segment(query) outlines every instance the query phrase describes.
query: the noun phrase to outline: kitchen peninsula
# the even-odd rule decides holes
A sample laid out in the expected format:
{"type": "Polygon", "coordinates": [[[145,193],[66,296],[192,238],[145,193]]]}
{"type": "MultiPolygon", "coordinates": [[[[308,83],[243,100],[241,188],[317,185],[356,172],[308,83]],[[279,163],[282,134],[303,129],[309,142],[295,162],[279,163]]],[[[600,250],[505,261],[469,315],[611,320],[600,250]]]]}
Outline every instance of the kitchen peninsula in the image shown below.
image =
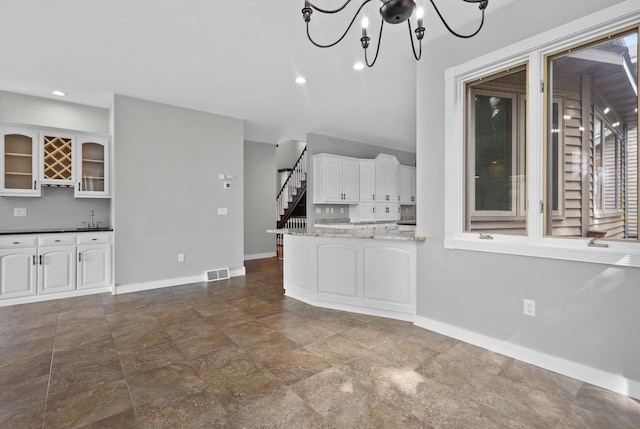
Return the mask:
{"type": "Polygon", "coordinates": [[[423,241],[425,237],[417,237],[413,231],[400,231],[396,229],[351,229],[311,228],[303,229],[285,229],[268,231],[284,235],[284,287],[286,295],[312,305],[316,306],[410,321],[414,319],[416,304],[416,241],[423,241]]]}

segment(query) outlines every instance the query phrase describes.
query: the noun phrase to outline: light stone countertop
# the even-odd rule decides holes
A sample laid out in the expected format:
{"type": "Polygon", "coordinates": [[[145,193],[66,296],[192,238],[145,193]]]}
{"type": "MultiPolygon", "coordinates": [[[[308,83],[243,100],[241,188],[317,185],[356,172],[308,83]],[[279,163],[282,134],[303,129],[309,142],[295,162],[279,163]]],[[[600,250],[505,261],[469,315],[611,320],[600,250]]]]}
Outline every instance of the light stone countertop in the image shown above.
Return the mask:
{"type": "Polygon", "coordinates": [[[342,229],[322,228],[308,227],[297,229],[281,229],[267,230],[267,232],[272,233],[288,235],[318,237],[351,238],[387,240],[406,241],[425,241],[427,237],[421,236],[416,236],[415,231],[400,231],[396,229],[342,229]]]}

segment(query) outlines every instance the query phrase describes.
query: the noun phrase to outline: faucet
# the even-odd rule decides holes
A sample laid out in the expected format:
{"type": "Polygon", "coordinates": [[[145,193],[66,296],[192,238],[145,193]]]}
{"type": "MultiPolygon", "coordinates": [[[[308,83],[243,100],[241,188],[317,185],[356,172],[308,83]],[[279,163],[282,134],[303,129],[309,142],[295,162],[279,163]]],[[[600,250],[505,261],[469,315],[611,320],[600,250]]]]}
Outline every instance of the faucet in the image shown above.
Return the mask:
{"type": "Polygon", "coordinates": [[[103,223],[102,221],[94,222],[94,214],[95,216],[94,210],[91,210],[91,221],[89,222],[83,221],[82,223],[87,225],[88,230],[89,229],[91,229],[95,228],[95,229],[99,228],[99,224],[103,223]]]}

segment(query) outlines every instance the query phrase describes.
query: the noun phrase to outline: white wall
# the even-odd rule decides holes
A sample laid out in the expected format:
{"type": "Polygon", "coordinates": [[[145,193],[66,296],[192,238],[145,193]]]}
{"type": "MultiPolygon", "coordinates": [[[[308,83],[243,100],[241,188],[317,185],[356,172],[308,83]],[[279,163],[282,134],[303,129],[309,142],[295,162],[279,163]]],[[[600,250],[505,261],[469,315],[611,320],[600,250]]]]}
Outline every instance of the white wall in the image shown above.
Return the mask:
{"type": "MultiPolygon", "coordinates": [[[[76,199],[72,188],[52,188],[44,187],[40,198],[9,197],[0,197],[0,230],[15,230],[83,227],[82,221],[90,221],[90,212],[94,209],[96,221],[102,221],[107,227],[110,223],[110,199],[76,199]],[[27,208],[27,217],[13,217],[14,208],[27,208]]],[[[21,124],[60,128],[90,132],[109,133],[109,110],[100,108],[37,97],[0,91],[0,121],[21,124]]]]}
{"type": "MultiPolygon", "coordinates": [[[[326,205],[328,204],[316,205],[313,204],[313,185],[312,156],[319,153],[326,153],[365,159],[372,159],[381,153],[392,155],[396,156],[401,165],[416,166],[416,157],[415,153],[406,152],[368,144],[326,136],[314,134],[307,134],[307,192],[306,196],[308,225],[312,226],[317,219],[349,219],[349,213],[348,205],[326,205]],[[325,208],[334,209],[334,213],[325,213],[325,208]],[[321,208],[322,214],[316,214],[316,207],[321,208]],[[340,208],[344,208],[344,213],[340,213],[340,208]]],[[[403,211],[403,217],[408,217],[403,211]]]]}
{"type": "Polygon", "coordinates": [[[276,236],[265,232],[269,229],[276,229],[276,189],[275,184],[277,180],[276,161],[276,145],[244,141],[244,176],[245,180],[244,203],[245,216],[244,221],[244,252],[246,258],[254,258],[260,255],[271,254],[275,256],[276,248],[276,236]]]}
{"type": "Polygon", "coordinates": [[[471,40],[461,40],[448,36],[424,46],[424,59],[418,64],[417,111],[417,184],[418,204],[417,211],[418,233],[427,235],[427,241],[418,247],[418,315],[509,343],[566,359],[634,380],[640,381],[640,341],[636,341],[640,318],[640,269],[466,251],[444,250],[444,147],[444,71],[448,68],[619,2],[611,0],[566,0],[561,2],[548,0],[533,2],[519,0],[490,15],[482,32],[471,40]],[[535,299],[538,313],[536,319],[522,315],[523,298],[535,299]]]}
{"type": "Polygon", "coordinates": [[[205,270],[224,267],[239,269],[243,267],[244,243],[243,233],[244,218],[243,195],[244,184],[243,157],[243,121],[201,112],[116,95],[114,103],[115,179],[114,221],[115,231],[115,280],[117,285],[128,285],[152,281],[201,275],[205,270]],[[218,174],[233,174],[232,189],[225,190],[218,174]],[[217,208],[227,208],[229,216],[217,216],[217,208]],[[185,253],[185,262],[178,263],[177,253],[185,253]]]}
{"type": "Polygon", "coordinates": [[[276,151],[276,169],[281,170],[279,169],[293,168],[300,155],[306,146],[306,142],[303,142],[294,140],[290,140],[278,144],[276,151]]]}

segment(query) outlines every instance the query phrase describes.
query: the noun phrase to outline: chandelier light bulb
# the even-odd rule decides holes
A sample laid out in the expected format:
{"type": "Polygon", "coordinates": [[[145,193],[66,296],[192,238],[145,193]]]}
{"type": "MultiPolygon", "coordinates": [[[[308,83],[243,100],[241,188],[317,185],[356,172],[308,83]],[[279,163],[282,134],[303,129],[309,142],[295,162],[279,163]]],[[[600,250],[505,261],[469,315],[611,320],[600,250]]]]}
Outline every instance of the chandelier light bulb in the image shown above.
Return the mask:
{"type": "Polygon", "coordinates": [[[422,19],[424,16],[424,9],[420,7],[418,7],[416,11],[416,18],[418,19],[422,19]]]}
{"type": "Polygon", "coordinates": [[[369,21],[367,17],[365,15],[362,19],[361,24],[362,28],[366,30],[367,29],[369,25],[369,21]]]}

